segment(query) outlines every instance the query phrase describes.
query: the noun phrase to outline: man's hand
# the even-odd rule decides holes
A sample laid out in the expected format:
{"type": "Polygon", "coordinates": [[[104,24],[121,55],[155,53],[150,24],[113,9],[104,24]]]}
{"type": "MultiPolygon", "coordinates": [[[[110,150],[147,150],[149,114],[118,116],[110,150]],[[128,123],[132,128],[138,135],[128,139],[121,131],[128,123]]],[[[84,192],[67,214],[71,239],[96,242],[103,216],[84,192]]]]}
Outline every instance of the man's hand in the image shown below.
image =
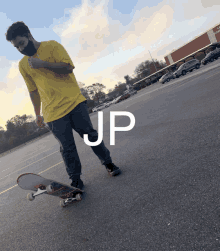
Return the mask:
{"type": "Polygon", "coordinates": [[[41,116],[37,116],[36,121],[36,125],[37,123],[38,127],[42,127],[40,128],[45,127],[44,120],[43,122],[43,117],[41,116]]]}
{"type": "Polygon", "coordinates": [[[29,58],[28,59],[29,66],[33,69],[38,69],[44,67],[44,65],[45,61],[41,60],[42,59],[36,58],[31,57],[29,58]]]}

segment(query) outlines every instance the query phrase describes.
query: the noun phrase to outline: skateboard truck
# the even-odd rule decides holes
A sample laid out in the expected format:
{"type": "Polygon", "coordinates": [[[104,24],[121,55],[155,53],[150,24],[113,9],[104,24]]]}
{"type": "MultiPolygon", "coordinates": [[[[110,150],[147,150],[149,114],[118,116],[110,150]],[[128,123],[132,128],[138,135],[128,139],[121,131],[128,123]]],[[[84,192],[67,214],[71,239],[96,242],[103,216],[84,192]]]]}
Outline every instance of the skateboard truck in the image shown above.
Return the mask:
{"type": "Polygon", "coordinates": [[[82,198],[80,194],[76,194],[76,196],[71,198],[63,199],[65,200],[60,201],[60,206],[63,207],[64,207],[71,203],[75,201],[79,201],[83,199],[82,198]]]}
{"type": "Polygon", "coordinates": [[[47,187],[43,185],[40,184],[40,185],[34,187],[38,189],[36,193],[30,192],[32,193],[28,193],[27,198],[28,200],[32,201],[34,200],[36,196],[46,193],[50,193],[54,190],[52,190],[52,186],[50,185],[47,186],[47,187]]]}

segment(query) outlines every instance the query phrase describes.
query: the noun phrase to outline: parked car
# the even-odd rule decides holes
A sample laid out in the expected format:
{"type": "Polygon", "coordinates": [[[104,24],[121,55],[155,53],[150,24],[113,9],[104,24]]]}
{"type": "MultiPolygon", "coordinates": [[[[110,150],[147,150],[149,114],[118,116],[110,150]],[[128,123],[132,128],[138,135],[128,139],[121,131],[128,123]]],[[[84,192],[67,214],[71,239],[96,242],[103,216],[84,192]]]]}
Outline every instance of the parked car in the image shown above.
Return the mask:
{"type": "Polygon", "coordinates": [[[133,89],[129,89],[131,90],[127,90],[122,94],[130,94],[131,96],[137,93],[137,91],[133,89]]]}
{"type": "Polygon", "coordinates": [[[97,112],[97,107],[94,107],[92,110],[92,112],[97,112]]]}
{"type": "Polygon", "coordinates": [[[141,89],[140,86],[136,86],[135,85],[134,90],[139,91],[141,89]]]}
{"type": "Polygon", "coordinates": [[[109,107],[112,103],[110,102],[106,102],[105,105],[105,107],[109,107]]]}
{"type": "Polygon", "coordinates": [[[203,58],[201,62],[204,66],[205,65],[210,62],[213,62],[214,60],[219,58],[220,56],[220,48],[216,48],[216,49],[210,52],[206,55],[204,59],[203,58]]]}
{"type": "Polygon", "coordinates": [[[102,110],[104,107],[105,109],[105,104],[101,104],[92,109],[93,112],[96,112],[102,110]]]}
{"type": "Polygon", "coordinates": [[[118,103],[130,97],[131,95],[128,93],[124,94],[115,102],[118,103]]]}
{"type": "Polygon", "coordinates": [[[144,82],[146,83],[146,86],[150,86],[152,83],[150,79],[146,79],[144,82]]]}
{"type": "Polygon", "coordinates": [[[178,69],[178,70],[175,71],[174,74],[175,77],[178,78],[182,75],[184,75],[188,72],[190,71],[191,72],[195,69],[199,69],[201,64],[201,62],[200,61],[196,59],[193,59],[181,65],[178,69]]]}
{"type": "Polygon", "coordinates": [[[131,90],[130,91],[129,93],[131,96],[137,94],[137,90],[133,90],[135,89],[131,90]]]}
{"type": "Polygon", "coordinates": [[[122,95],[116,98],[110,103],[115,104],[116,104],[116,102],[120,99],[122,95]]]}
{"type": "Polygon", "coordinates": [[[169,82],[171,78],[172,79],[175,79],[175,76],[173,72],[169,72],[167,73],[160,78],[159,81],[160,83],[164,84],[165,82],[169,82]]]}

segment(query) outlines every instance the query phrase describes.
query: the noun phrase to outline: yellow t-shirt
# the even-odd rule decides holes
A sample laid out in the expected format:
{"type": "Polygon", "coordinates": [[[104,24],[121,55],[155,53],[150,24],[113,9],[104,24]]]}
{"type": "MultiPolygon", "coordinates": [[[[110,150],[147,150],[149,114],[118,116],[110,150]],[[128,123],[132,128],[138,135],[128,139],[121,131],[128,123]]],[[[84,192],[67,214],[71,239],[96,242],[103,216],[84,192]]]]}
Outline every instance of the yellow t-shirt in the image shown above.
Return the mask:
{"type": "MultiPolygon", "coordinates": [[[[30,68],[28,61],[29,56],[24,56],[19,63],[19,69],[24,79],[27,86],[29,92],[33,91],[38,89],[42,104],[42,111],[45,123],[60,119],[69,113],[80,103],[87,99],[82,95],[74,74],[72,73],[65,75],[57,74],[48,69],[44,68],[34,69],[30,68]]],[[[61,44],[53,40],[49,41],[42,41],[36,53],[33,57],[38,58],[44,61],[55,63],[61,62],[68,63],[74,67],[74,65],[68,54],[64,48],[61,44]]]]}

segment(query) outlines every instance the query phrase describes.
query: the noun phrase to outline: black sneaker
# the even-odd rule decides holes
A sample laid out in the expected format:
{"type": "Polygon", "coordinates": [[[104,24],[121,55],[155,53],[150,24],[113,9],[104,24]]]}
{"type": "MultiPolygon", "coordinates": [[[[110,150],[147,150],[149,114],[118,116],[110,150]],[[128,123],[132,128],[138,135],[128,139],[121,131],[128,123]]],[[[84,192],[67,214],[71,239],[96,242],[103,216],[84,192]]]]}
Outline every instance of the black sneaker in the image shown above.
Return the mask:
{"type": "Polygon", "coordinates": [[[82,180],[79,178],[75,179],[77,180],[73,180],[70,186],[77,188],[80,188],[78,189],[82,190],[84,189],[84,185],[82,180]]]}
{"type": "Polygon", "coordinates": [[[121,171],[119,167],[117,167],[114,163],[110,163],[105,165],[106,169],[108,172],[110,176],[115,176],[121,173],[121,171]]]}

